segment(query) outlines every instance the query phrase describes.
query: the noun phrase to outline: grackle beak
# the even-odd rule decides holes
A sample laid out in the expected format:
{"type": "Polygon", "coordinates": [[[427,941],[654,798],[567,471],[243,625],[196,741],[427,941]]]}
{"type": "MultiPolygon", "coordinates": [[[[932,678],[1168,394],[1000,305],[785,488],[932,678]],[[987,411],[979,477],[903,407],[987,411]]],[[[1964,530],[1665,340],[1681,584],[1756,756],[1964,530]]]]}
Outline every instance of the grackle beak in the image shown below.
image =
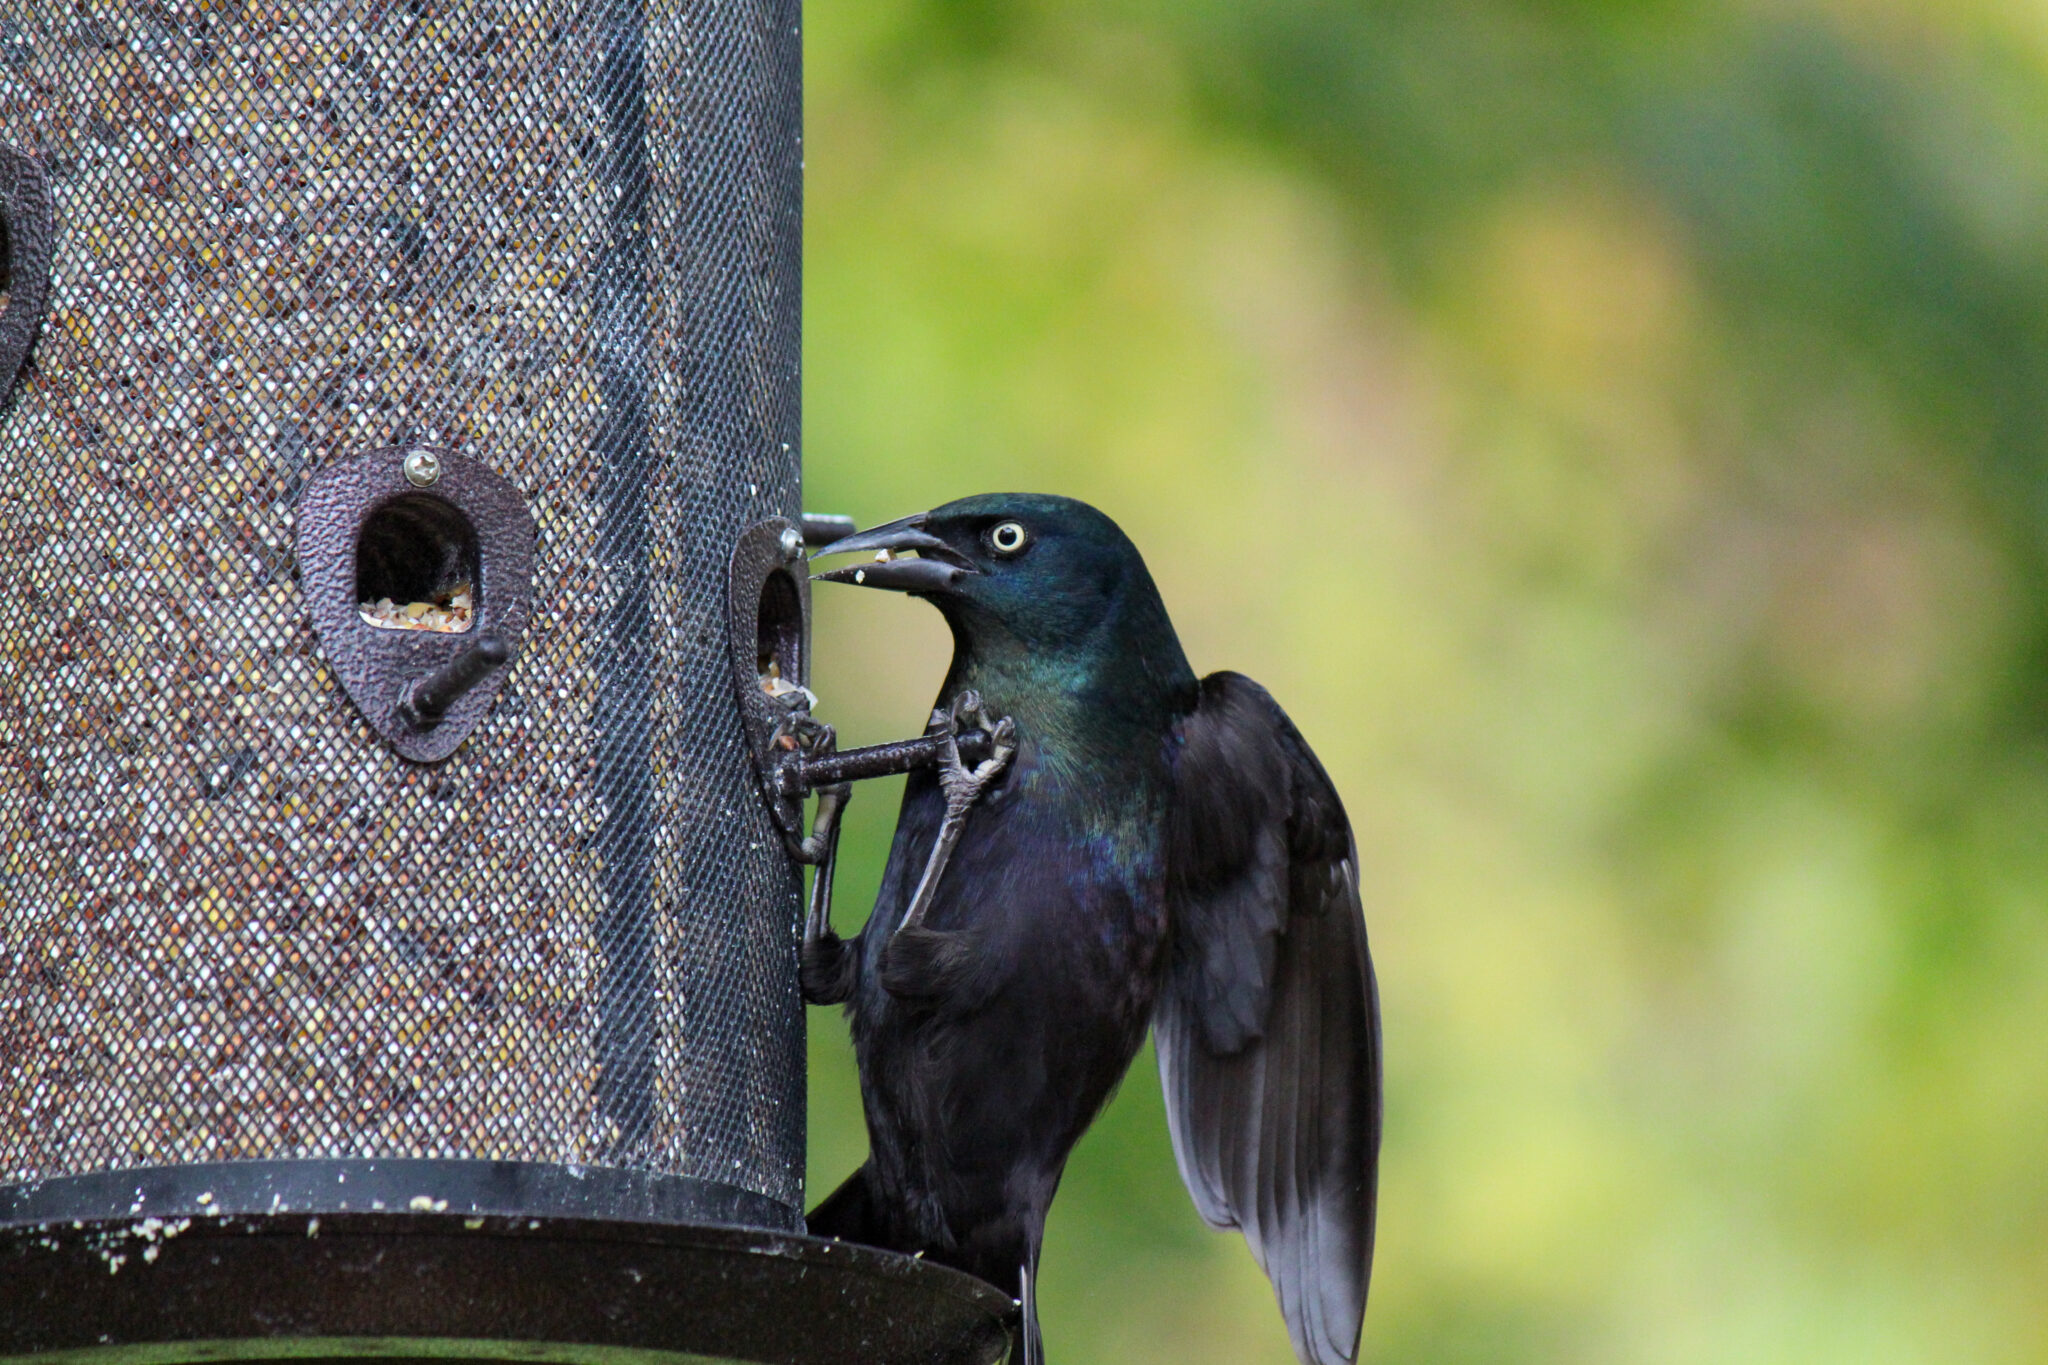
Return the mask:
{"type": "Polygon", "coordinates": [[[924,530],[927,514],[922,513],[840,539],[819,550],[812,558],[849,553],[887,551],[894,557],[916,551],[918,558],[889,558],[814,575],[816,581],[839,582],[916,594],[931,594],[952,588],[961,578],[979,572],[970,560],[941,539],[924,530]]]}

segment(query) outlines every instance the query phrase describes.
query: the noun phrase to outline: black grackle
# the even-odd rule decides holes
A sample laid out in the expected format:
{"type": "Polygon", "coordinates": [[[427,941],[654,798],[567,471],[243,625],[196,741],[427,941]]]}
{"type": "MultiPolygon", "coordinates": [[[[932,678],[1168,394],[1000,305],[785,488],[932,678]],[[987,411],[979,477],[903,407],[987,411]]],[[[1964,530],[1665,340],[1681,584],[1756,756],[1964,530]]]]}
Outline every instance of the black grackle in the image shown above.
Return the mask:
{"type": "Polygon", "coordinates": [[[957,758],[910,775],[876,911],[854,942],[812,924],[803,948],[804,991],[814,1003],[849,1002],[871,1148],[867,1163],[810,1215],[812,1232],[929,1256],[1020,1292],[1026,1365],[1043,1360],[1032,1290],[1046,1213],[1069,1153],[1122,1078],[1150,1023],[1155,1030],[1174,1150],[1199,1212],[1212,1226],[1240,1228],[1273,1284],[1299,1358],[1316,1365],[1355,1359],[1370,1272],[1381,1117],[1378,1005],[1357,890],[1355,845],[1338,794],[1297,730],[1262,687],[1233,672],[1194,676],[1141,556],[1109,518],[1077,501],[1033,494],[974,497],[838,541],[820,553],[889,552],[820,577],[920,595],[942,611],[956,642],[934,727],[991,729],[993,756],[971,772],[957,758]]]}

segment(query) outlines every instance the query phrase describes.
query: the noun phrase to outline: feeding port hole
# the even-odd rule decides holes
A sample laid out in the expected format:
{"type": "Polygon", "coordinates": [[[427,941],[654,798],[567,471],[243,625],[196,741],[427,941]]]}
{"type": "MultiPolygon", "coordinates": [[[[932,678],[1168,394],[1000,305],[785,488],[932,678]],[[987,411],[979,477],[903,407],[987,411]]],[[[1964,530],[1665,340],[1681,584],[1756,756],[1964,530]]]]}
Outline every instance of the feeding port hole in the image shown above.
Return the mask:
{"type": "Polygon", "coordinates": [[[449,503],[425,493],[394,498],[377,506],[364,522],[356,544],[356,585],[359,610],[364,621],[379,628],[459,633],[468,631],[481,610],[478,538],[467,517],[449,503]]]}
{"type": "Polygon", "coordinates": [[[777,570],[768,574],[763,584],[757,614],[756,645],[757,670],[762,691],[771,697],[781,697],[801,690],[801,649],[803,617],[800,593],[787,571],[777,570]]]}

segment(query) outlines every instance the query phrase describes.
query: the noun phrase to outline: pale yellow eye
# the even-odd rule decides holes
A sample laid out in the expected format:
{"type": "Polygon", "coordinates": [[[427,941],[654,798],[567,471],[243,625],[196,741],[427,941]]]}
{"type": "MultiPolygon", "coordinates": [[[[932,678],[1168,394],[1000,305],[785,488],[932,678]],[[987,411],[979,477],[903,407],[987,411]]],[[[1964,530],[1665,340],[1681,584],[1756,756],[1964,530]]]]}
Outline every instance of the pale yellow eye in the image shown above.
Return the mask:
{"type": "Polygon", "coordinates": [[[1014,522],[1005,522],[994,527],[989,534],[990,545],[999,553],[1006,555],[1014,554],[1023,548],[1027,540],[1026,530],[1021,524],[1014,522]]]}

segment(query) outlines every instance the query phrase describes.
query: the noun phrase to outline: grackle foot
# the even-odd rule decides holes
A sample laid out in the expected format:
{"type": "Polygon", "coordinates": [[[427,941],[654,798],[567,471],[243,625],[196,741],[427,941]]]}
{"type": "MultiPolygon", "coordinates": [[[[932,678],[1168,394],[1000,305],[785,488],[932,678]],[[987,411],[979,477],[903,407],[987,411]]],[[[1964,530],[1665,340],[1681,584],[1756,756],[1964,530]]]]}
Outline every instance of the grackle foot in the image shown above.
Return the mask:
{"type": "Polygon", "coordinates": [[[946,800],[947,820],[961,819],[986,787],[1006,769],[1016,750],[1015,724],[1008,716],[990,722],[979,692],[966,690],[955,699],[949,711],[934,711],[933,725],[946,739],[938,763],[938,778],[946,800]],[[980,730],[990,736],[990,755],[971,770],[963,764],[958,747],[959,736],[969,728],[980,730]]]}
{"type": "Polygon", "coordinates": [[[802,996],[807,1004],[822,1006],[842,1003],[852,995],[857,975],[857,943],[849,944],[827,927],[820,932],[806,935],[800,947],[799,958],[799,979],[802,996]]]}
{"type": "Polygon", "coordinates": [[[946,739],[938,764],[938,778],[946,804],[945,815],[922,875],[896,931],[919,927],[966,822],[966,815],[990,782],[1003,772],[1017,751],[1015,723],[1006,716],[990,724],[979,693],[968,689],[955,698],[949,710],[933,712],[932,727],[946,739]],[[969,725],[989,735],[990,755],[971,770],[965,767],[958,752],[958,735],[969,725]]]}

